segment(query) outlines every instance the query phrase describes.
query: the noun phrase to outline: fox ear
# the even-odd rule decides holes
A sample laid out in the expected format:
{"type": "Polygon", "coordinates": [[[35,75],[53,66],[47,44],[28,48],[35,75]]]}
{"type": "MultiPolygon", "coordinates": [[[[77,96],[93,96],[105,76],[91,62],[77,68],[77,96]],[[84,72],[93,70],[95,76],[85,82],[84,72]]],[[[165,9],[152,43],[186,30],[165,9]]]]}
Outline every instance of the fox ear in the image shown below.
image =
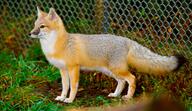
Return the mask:
{"type": "Polygon", "coordinates": [[[58,18],[58,16],[54,8],[50,8],[48,15],[49,19],[52,20],[57,20],[58,18]]]}
{"type": "Polygon", "coordinates": [[[37,5],[37,13],[38,17],[42,16],[42,12],[43,13],[37,5]]]}

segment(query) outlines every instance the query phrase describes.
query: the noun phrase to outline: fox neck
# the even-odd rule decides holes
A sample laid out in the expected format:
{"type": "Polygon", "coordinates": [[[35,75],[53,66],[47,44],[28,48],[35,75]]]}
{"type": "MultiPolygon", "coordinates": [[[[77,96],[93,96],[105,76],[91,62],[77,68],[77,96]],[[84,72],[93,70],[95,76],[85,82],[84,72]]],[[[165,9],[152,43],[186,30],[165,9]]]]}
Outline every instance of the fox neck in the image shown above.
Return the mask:
{"type": "Polygon", "coordinates": [[[61,27],[57,29],[59,30],[55,29],[57,30],[52,30],[45,38],[47,39],[40,39],[41,47],[45,55],[50,55],[56,53],[57,50],[59,50],[59,48],[64,48],[61,46],[65,46],[66,41],[68,37],[68,34],[65,29],[64,26],[61,27]]]}

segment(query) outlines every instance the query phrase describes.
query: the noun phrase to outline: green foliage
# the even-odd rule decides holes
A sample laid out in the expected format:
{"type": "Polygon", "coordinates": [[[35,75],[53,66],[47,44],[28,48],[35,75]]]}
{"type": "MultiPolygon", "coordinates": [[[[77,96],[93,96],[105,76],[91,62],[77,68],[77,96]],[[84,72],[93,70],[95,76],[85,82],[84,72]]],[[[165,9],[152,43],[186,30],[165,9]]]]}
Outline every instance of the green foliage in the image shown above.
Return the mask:
{"type": "Polygon", "coordinates": [[[96,99],[97,102],[103,102],[105,106],[106,105],[109,105],[110,103],[109,99],[108,101],[104,96],[97,96],[96,99]]]}
{"type": "Polygon", "coordinates": [[[51,66],[46,66],[47,63],[43,61],[31,61],[25,60],[27,59],[22,56],[17,57],[19,58],[14,57],[12,53],[2,52],[0,55],[0,68],[1,66],[0,74],[1,72],[0,79],[0,106],[1,110],[33,110],[51,108],[57,109],[56,108],[56,106],[52,105],[57,103],[51,103],[49,99],[48,99],[40,93],[34,90],[42,83],[47,82],[55,81],[59,76],[58,72],[51,66]],[[40,105],[40,103],[41,101],[43,105],[40,105]],[[41,67],[41,66],[45,66],[46,67],[41,67]]]}

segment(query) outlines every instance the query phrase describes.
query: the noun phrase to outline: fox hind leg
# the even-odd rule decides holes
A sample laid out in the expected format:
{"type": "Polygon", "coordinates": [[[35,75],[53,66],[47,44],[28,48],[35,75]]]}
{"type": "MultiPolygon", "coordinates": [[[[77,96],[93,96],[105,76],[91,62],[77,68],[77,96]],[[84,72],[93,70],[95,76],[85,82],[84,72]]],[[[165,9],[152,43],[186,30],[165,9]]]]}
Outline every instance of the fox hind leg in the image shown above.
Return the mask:
{"type": "Polygon", "coordinates": [[[127,68],[126,67],[122,68],[123,67],[119,68],[116,68],[112,70],[113,73],[125,80],[128,84],[129,85],[128,88],[127,94],[122,97],[124,99],[128,99],[133,97],[136,87],[136,85],[135,76],[129,72],[127,68]]]}
{"type": "Polygon", "coordinates": [[[124,88],[125,84],[125,80],[121,79],[116,79],[117,83],[118,81],[117,86],[114,93],[111,93],[107,96],[110,97],[116,97],[120,95],[124,88]]]}
{"type": "Polygon", "coordinates": [[[136,85],[135,76],[130,73],[131,72],[126,72],[127,76],[125,76],[125,80],[127,81],[129,86],[128,87],[127,95],[122,96],[122,97],[124,100],[132,98],[134,94],[136,87],[136,85]]]}

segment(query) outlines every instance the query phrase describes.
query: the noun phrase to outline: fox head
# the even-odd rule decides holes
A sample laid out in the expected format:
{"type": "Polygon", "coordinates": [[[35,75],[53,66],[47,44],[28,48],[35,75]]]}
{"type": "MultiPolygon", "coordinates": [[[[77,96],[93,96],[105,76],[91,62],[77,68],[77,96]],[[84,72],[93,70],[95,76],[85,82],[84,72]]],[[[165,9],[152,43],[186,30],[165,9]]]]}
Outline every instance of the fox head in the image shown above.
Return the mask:
{"type": "Polygon", "coordinates": [[[41,11],[37,6],[37,20],[35,22],[34,27],[30,33],[29,35],[33,38],[47,39],[45,38],[50,36],[49,35],[49,34],[54,31],[64,30],[63,29],[63,24],[61,18],[57,15],[56,11],[52,8],[50,8],[49,13],[48,13],[41,11]]]}

